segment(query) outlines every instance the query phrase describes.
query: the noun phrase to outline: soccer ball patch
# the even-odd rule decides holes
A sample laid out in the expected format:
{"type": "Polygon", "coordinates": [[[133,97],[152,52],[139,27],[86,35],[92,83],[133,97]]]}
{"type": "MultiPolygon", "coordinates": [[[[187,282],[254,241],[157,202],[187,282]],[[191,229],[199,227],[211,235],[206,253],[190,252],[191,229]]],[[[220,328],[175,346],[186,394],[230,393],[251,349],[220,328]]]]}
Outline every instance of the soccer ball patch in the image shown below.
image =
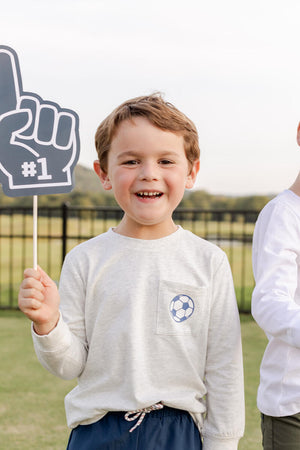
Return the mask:
{"type": "Polygon", "coordinates": [[[182,322],[190,318],[194,311],[194,302],[191,297],[190,297],[186,295],[177,295],[177,296],[173,298],[170,304],[170,312],[173,319],[177,322],[182,322]]]}

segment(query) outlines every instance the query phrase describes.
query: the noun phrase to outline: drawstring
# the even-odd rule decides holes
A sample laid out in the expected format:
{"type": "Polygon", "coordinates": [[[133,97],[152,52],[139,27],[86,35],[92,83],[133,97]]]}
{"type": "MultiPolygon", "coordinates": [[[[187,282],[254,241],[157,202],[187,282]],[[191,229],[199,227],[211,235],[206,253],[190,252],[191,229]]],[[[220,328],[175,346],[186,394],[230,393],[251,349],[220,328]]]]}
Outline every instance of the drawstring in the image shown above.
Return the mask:
{"type": "Polygon", "coordinates": [[[150,413],[151,411],[158,410],[163,408],[163,404],[159,402],[149,407],[127,412],[124,417],[128,421],[132,421],[138,418],[138,419],[137,423],[128,431],[131,432],[135,430],[142,422],[146,414],[146,413],[150,413]]]}

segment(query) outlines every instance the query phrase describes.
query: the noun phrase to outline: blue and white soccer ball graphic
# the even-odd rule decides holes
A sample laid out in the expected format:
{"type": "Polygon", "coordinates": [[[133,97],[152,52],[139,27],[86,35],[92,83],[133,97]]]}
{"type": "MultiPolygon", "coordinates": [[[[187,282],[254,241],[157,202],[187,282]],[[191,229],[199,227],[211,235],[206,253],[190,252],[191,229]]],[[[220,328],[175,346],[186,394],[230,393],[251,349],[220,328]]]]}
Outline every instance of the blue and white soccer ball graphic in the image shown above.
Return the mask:
{"type": "Polygon", "coordinates": [[[194,311],[195,305],[194,307],[194,302],[191,297],[190,297],[186,295],[177,295],[177,296],[173,298],[170,304],[170,312],[174,321],[178,322],[182,322],[190,318],[194,311]]]}

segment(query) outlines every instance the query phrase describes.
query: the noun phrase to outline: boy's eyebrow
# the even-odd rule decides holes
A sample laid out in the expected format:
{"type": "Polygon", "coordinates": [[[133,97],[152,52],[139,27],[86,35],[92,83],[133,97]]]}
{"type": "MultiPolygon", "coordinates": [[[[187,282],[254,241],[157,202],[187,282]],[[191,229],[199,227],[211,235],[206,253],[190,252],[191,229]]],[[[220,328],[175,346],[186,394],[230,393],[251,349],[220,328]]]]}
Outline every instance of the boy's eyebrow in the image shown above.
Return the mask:
{"type": "Polygon", "coordinates": [[[131,151],[125,151],[118,154],[117,157],[118,160],[123,158],[135,156],[136,154],[136,152],[129,150],[131,151]]]}
{"type": "MultiPolygon", "coordinates": [[[[140,152],[132,150],[128,150],[120,153],[117,155],[117,159],[119,160],[124,158],[131,157],[141,156],[140,152]]],[[[174,151],[170,150],[167,150],[163,151],[159,152],[159,157],[163,157],[172,156],[174,157],[178,154],[174,151]]]]}

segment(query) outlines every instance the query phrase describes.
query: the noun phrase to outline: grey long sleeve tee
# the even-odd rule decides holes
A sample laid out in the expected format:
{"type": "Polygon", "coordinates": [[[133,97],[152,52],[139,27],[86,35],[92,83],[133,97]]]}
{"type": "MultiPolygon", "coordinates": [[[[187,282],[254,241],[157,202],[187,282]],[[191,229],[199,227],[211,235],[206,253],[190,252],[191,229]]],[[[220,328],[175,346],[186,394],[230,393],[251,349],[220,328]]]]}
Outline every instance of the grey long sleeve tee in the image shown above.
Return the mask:
{"type": "Polygon", "coordinates": [[[66,379],[78,378],[78,384],[66,397],[65,402],[68,425],[73,428],[80,424],[93,423],[101,418],[109,411],[128,411],[147,407],[161,401],[168,406],[189,411],[203,435],[204,450],[235,450],[244,428],[244,405],[242,356],[239,319],[229,263],[224,252],[214,245],[179,227],[175,233],[157,240],[140,240],[117,234],[111,229],[107,232],[78,246],[69,253],[65,261],[60,280],[61,318],[56,328],[46,336],[38,336],[33,332],[35,349],[40,362],[53,374],[66,379]]]}

